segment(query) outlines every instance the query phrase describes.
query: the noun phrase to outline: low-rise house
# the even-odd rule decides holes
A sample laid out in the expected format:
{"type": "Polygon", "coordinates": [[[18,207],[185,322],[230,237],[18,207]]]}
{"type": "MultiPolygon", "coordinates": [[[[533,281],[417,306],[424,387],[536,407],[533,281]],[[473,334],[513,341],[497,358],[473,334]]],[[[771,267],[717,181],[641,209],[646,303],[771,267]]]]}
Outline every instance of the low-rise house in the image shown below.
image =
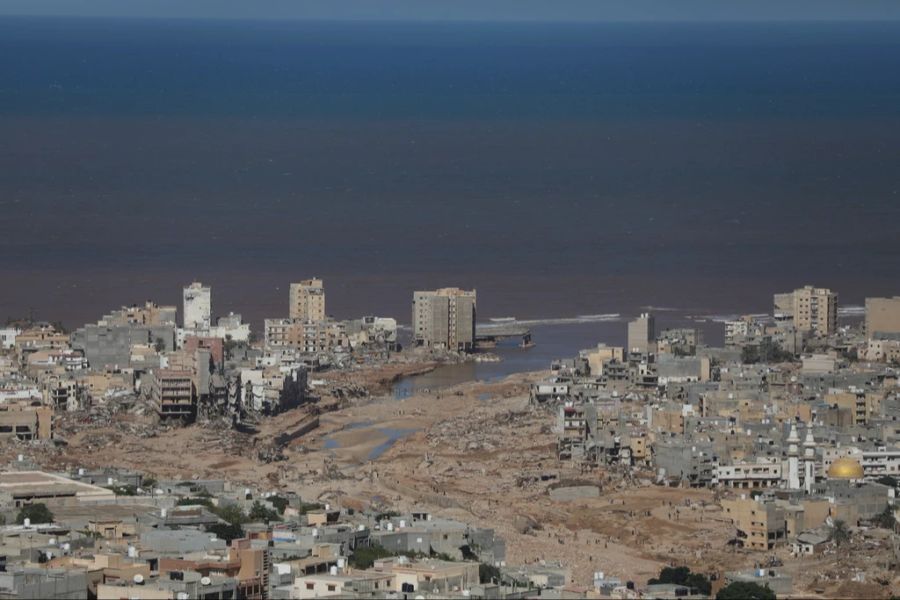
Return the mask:
{"type": "Polygon", "coordinates": [[[171,571],[167,576],[147,579],[137,575],[132,582],[123,582],[115,584],[102,584],[97,586],[97,600],[120,600],[124,598],[137,598],[149,600],[179,600],[185,598],[195,598],[205,600],[227,600],[239,598],[237,582],[234,578],[216,575],[205,576],[192,571],[171,571]]]}
{"type": "Polygon", "coordinates": [[[410,560],[403,556],[385,559],[376,560],[372,570],[380,573],[393,575],[394,592],[411,593],[419,590],[436,594],[446,594],[450,592],[459,592],[479,583],[479,563],[448,561],[428,558],[417,560],[410,560]]]}
{"type": "Polygon", "coordinates": [[[81,600],[87,597],[88,589],[87,571],[75,569],[17,568],[10,571],[0,573],[0,597],[41,600],[81,600]]]}
{"type": "Polygon", "coordinates": [[[0,494],[8,494],[14,506],[18,507],[38,502],[52,506],[56,504],[76,504],[80,502],[92,502],[111,501],[115,499],[115,493],[108,489],[76,481],[60,475],[37,471],[9,471],[0,473],[0,494]]]}
{"type": "Polygon", "coordinates": [[[827,547],[830,540],[830,536],[818,530],[814,530],[800,533],[791,543],[791,554],[797,557],[819,555],[827,547]]]}
{"type": "Polygon", "coordinates": [[[388,594],[396,591],[395,581],[396,577],[393,573],[383,573],[371,571],[359,571],[347,574],[328,573],[324,574],[305,575],[295,579],[293,584],[282,589],[281,593],[274,596],[276,600],[283,597],[286,591],[288,598],[295,599],[324,598],[330,597],[381,598],[388,594]]]}

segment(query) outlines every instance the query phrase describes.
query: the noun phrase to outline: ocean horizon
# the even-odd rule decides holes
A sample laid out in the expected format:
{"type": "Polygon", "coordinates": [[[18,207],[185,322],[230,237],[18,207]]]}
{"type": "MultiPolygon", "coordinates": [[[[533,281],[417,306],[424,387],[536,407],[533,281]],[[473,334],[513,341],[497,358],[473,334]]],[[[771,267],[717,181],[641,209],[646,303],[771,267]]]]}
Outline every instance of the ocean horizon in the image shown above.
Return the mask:
{"type": "Polygon", "coordinates": [[[809,283],[837,290],[842,303],[860,305],[866,296],[896,293],[892,276],[900,271],[900,250],[896,243],[900,161],[900,23],[476,23],[294,22],[29,18],[0,18],[0,215],[0,277],[0,319],[28,316],[79,326],[120,305],[154,301],[180,305],[181,287],[195,279],[213,286],[213,313],[240,312],[257,327],[264,318],[286,316],[288,283],[313,276],[325,279],[329,313],[344,318],[378,313],[408,323],[412,291],[444,286],[477,288],[480,317],[559,318],[608,313],[635,314],[648,305],[676,308],[691,314],[734,314],[770,311],[772,294],[809,283]]]}

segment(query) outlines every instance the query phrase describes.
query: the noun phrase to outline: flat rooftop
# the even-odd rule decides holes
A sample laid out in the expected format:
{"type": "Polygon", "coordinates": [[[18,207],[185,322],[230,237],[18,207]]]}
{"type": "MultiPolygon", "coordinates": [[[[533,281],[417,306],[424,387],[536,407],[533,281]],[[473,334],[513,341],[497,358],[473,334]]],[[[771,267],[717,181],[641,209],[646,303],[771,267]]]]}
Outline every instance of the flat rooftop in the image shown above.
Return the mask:
{"type": "Polygon", "coordinates": [[[110,490],[90,484],[79,482],[60,475],[39,471],[9,471],[0,473],[0,493],[7,493],[15,497],[52,497],[75,496],[79,498],[92,499],[114,498],[115,494],[110,490]]]}

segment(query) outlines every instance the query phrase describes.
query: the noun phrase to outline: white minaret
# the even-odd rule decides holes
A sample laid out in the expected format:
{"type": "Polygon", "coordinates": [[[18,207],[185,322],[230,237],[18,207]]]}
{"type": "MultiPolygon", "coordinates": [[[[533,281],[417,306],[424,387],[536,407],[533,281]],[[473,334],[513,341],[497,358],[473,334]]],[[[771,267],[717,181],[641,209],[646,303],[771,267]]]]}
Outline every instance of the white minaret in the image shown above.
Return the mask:
{"type": "Polygon", "coordinates": [[[807,494],[811,494],[813,485],[815,481],[815,448],[816,446],[812,431],[812,425],[808,424],[806,428],[806,435],[803,443],[804,451],[803,461],[804,465],[804,486],[807,494]]]}
{"type": "Polygon", "coordinates": [[[792,423],[790,433],[787,440],[788,444],[788,489],[800,489],[799,466],[799,450],[798,445],[800,441],[796,427],[796,423],[792,423]]]}

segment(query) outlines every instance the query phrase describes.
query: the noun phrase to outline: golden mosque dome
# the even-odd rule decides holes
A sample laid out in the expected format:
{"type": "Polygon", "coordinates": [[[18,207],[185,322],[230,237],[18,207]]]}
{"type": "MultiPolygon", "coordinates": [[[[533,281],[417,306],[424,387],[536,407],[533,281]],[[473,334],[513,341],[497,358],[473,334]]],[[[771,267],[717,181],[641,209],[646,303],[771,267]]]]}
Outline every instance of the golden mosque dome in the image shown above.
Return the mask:
{"type": "Polygon", "coordinates": [[[862,479],[864,475],[863,468],[857,460],[847,457],[843,457],[834,461],[828,469],[827,473],[828,479],[862,479]]]}

